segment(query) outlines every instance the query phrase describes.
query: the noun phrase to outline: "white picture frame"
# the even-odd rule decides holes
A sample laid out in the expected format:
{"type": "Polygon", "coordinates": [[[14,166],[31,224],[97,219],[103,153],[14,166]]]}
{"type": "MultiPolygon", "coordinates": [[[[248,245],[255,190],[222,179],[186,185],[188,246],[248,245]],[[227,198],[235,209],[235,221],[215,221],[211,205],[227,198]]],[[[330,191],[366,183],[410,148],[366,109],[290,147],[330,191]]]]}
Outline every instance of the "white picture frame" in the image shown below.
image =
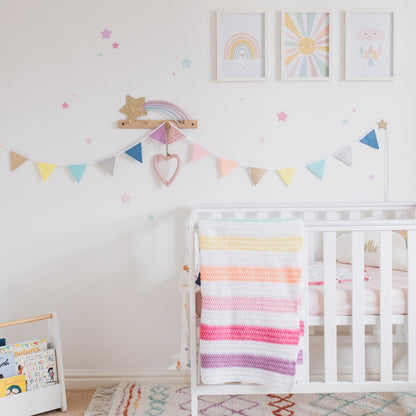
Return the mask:
{"type": "Polygon", "coordinates": [[[345,80],[372,81],[387,81],[394,80],[396,76],[396,53],[397,31],[396,12],[393,10],[379,10],[375,11],[367,10],[346,10],[345,15],[345,80]]]}
{"type": "Polygon", "coordinates": [[[280,55],[281,59],[281,81],[329,81],[332,77],[332,13],[328,10],[281,10],[281,51],[280,55]]]}
{"type": "Polygon", "coordinates": [[[268,60],[267,40],[268,32],[268,15],[266,11],[262,10],[245,11],[233,10],[225,10],[221,11],[217,11],[217,80],[221,82],[230,81],[266,81],[268,70],[267,66],[268,60]]]}

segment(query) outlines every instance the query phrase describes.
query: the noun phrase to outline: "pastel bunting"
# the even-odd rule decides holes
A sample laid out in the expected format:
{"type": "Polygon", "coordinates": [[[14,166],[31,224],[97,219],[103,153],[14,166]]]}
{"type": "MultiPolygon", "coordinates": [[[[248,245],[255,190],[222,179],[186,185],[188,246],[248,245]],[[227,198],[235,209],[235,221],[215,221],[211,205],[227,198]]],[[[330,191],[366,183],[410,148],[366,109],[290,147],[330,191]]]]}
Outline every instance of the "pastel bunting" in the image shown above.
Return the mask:
{"type": "Polygon", "coordinates": [[[224,158],[220,158],[221,176],[223,178],[232,172],[238,165],[238,164],[230,160],[224,158]]]}
{"type": "Polygon", "coordinates": [[[325,166],[325,160],[322,160],[309,164],[306,166],[309,171],[315,176],[319,179],[321,180],[323,177],[325,166]]]}
{"type": "Polygon", "coordinates": [[[289,187],[293,179],[294,175],[296,171],[296,168],[284,168],[286,169],[281,169],[277,170],[278,175],[279,175],[287,187],[289,187]]]}
{"type": "Polygon", "coordinates": [[[24,162],[28,160],[27,158],[15,152],[11,151],[10,152],[10,170],[13,171],[23,164],[24,162]]]}

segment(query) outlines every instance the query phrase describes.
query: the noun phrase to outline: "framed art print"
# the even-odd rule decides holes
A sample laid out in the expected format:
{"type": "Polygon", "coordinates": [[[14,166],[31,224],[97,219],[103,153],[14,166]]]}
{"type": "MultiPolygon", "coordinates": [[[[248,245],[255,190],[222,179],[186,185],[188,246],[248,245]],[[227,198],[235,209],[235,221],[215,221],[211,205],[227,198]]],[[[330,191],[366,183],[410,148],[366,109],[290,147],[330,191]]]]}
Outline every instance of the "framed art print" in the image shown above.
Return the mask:
{"type": "Polygon", "coordinates": [[[266,78],[266,12],[217,12],[217,77],[218,81],[264,81],[266,78]]]}
{"type": "Polygon", "coordinates": [[[345,39],[345,78],[348,80],[390,80],[394,79],[395,73],[395,13],[390,11],[386,12],[356,11],[347,11],[345,14],[345,26],[346,30],[345,39]]]}
{"type": "Polygon", "coordinates": [[[330,80],[331,52],[331,16],[329,12],[300,12],[282,11],[281,18],[281,76],[282,80],[293,80],[297,81],[306,80],[330,80]]]}

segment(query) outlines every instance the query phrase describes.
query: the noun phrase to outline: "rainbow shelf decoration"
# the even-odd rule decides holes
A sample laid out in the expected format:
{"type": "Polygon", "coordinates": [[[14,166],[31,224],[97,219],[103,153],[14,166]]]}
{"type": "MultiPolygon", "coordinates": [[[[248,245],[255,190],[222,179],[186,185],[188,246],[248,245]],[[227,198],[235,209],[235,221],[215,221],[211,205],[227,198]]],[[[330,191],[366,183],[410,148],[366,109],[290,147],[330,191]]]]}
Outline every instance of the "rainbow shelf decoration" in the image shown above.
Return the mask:
{"type": "Polygon", "coordinates": [[[247,59],[254,60],[261,59],[261,49],[256,39],[252,36],[246,33],[237,33],[230,37],[227,42],[225,48],[224,55],[224,59],[228,60],[232,60],[247,59]]]}
{"type": "Polygon", "coordinates": [[[177,105],[164,100],[153,100],[145,101],[145,97],[136,98],[126,95],[126,105],[119,110],[128,116],[128,120],[118,120],[118,128],[131,129],[153,129],[168,121],[177,127],[183,129],[197,128],[198,125],[197,120],[193,120],[189,114],[183,109],[177,105]],[[147,113],[159,113],[165,117],[161,120],[143,119],[136,119],[136,118],[149,115],[147,113]]]}
{"type": "Polygon", "coordinates": [[[145,101],[144,105],[144,109],[149,112],[157,112],[162,114],[173,120],[177,121],[184,120],[191,120],[191,116],[188,113],[178,106],[172,103],[166,101],[156,100],[150,101],[145,101]]]}

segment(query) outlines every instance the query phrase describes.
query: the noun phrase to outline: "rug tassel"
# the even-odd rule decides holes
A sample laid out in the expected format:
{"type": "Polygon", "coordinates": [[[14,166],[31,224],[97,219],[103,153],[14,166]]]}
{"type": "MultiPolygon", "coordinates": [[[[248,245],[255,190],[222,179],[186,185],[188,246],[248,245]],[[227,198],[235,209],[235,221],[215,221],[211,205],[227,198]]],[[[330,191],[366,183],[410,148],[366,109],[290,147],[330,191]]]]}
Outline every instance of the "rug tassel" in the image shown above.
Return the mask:
{"type": "Polygon", "coordinates": [[[84,414],[86,416],[108,416],[110,411],[114,396],[117,390],[118,386],[116,386],[109,388],[97,388],[92,398],[92,400],[87,410],[84,414]]]}

